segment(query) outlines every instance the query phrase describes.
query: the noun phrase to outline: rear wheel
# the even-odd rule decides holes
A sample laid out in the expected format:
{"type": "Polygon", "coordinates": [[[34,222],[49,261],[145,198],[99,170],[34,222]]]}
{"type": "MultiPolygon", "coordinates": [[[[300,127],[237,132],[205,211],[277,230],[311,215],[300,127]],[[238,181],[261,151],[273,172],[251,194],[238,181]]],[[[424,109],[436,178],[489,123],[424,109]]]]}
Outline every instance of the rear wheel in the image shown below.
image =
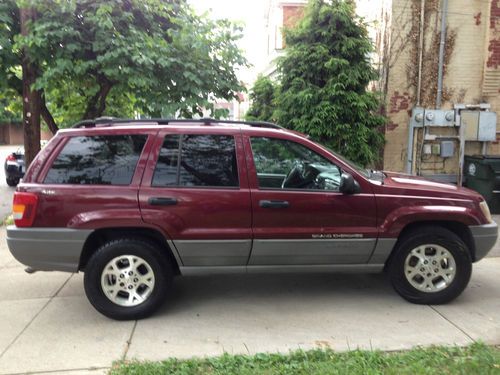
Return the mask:
{"type": "Polygon", "coordinates": [[[395,290],[404,298],[413,303],[422,304],[441,304],[449,302],[461,294],[469,282],[472,270],[471,257],[466,245],[459,237],[452,232],[444,228],[434,227],[422,227],[415,231],[410,233],[400,240],[395,255],[388,267],[390,279],[395,290]]]}
{"type": "Polygon", "coordinates": [[[166,257],[154,243],[140,239],[124,239],[109,242],[100,247],[92,256],[85,267],[84,284],[86,295],[93,306],[104,315],[113,319],[121,320],[140,319],[150,315],[161,306],[165,299],[168,286],[171,284],[173,276],[172,269],[166,257]]]}

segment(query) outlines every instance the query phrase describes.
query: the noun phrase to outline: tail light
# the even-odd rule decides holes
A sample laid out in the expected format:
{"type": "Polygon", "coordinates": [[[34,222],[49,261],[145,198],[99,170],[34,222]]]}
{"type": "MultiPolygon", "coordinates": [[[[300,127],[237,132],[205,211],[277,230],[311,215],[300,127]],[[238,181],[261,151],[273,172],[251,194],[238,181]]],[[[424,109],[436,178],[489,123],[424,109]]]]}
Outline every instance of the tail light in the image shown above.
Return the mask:
{"type": "Polygon", "coordinates": [[[13,162],[17,161],[17,160],[14,154],[9,154],[6,159],[6,161],[15,161],[13,162]]]}
{"type": "Polygon", "coordinates": [[[38,195],[31,193],[19,192],[15,192],[13,202],[13,214],[14,222],[17,227],[31,227],[35,218],[37,205],[38,201],[38,195]]]}

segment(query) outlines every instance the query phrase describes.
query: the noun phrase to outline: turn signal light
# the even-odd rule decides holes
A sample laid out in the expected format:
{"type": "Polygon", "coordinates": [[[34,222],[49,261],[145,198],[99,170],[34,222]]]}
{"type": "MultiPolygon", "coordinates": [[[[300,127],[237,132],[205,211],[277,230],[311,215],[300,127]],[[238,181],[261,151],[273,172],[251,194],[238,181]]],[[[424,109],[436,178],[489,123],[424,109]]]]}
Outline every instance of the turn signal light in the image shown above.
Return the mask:
{"type": "Polygon", "coordinates": [[[15,162],[17,160],[15,156],[13,154],[9,154],[6,159],[6,161],[13,161],[15,162]]]}
{"type": "Polygon", "coordinates": [[[29,227],[33,224],[35,217],[38,200],[38,195],[31,193],[19,192],[15,192],[13,200],[13,214],[14,222],[17,227],[29,227]]]}

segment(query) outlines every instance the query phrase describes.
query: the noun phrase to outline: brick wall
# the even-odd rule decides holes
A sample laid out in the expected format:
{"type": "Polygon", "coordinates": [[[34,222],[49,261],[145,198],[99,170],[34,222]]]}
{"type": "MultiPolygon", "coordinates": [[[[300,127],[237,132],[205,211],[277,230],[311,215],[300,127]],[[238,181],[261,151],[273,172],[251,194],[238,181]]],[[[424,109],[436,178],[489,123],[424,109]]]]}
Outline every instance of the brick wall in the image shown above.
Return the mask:
{"type": "MultiPolygon", "coordinates": [[[[283,5],[283,27],[285,30],[292,27],[296,25],[298,21],[302,18],[304,10],[304,5],[283,5]]],[[[282,45],[284,49],[286,46],[285,40],[283,37],[283,43],[282,45]]]]}
{"type": "MultiPolygon", "coordinates": [[[[500,37],[499,33],[500,19],[500,0],[479,1],[461,0],[454,0],[448,2],[448,35],[455,33],[454,42],[444,78],[445,99],[442,105],[442,109],[451,109],[454,103],[474,104],[485,101],[491,104],[493,110],[500,114],[500,96],[497,91],[486,96],[483,88],[497,85],[493,80],[500,76],[500,37]]],[[[420,0],[394,0],[392,6],[391,47],[389,56],[385,63],[389,71],[386,89],[386,111],[390,121],[385,129],[387,142],[384,151],[384,168],[389,170],[404,171],[407,152],[408,126],[411,109],[416,103],[416,83],[409,79],[408,70],[416,68],[414,42],[410,40],[412,23],[415,19],[415,9],[420,9],[420,0]]],[[[456,173],[458,166],[458,156],[445,160],[436,157],[428,161],[424,168],[428,174],[439,173],[456,173]]],[[[437,47],[432,49],[432,36],[440,31],[440,13],[428,11],[427,28],[424,40],[427,48],[437,52],[437,47]]],[[[480,142],[469,142],[466,148],[466,154],[480,153],[480,142]]],[[[500,154],[500,144],[490,144],[488,150],[490,154],[500,154]]],[[[437,86],[437,81],[434,77],[426,81],[430,87],[424,87],[423,91],[437,86]]],[[[454,129],[440,129],[432,128],[432,132],[437,135],[454,129]]],[[[424,55],[424,60],[433,58],[429,55],[424,55]]]]}

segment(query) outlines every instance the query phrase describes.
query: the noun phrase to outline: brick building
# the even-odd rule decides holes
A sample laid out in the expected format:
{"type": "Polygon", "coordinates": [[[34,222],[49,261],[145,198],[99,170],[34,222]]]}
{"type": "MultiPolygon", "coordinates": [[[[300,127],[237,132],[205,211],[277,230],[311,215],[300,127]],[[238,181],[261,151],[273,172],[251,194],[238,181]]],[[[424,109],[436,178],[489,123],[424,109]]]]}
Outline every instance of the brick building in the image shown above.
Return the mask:
{"type": "MultiPolygon", "coordinates": [[[[444,15],[445,34],[443,56],[442,110],[452,110],[456,104],[490,106],[491,111],[500,113],[500,0],[387,0],[381,1],[357,0],[357,11],[371,23],[371,33],[376,45],[373,61],[378,67],[382,79],[375,85],[383,92],[386,112],[389,121],[385,129],[387,143],[384,150],[384,168],[388,170],[406,171],[411,163],[411,172],[433,176],[448,175],[450,181],[458,174],[459,165],[458,127],[436,127],[415,129],[413,149],[408,144],[410,131],[409,126],[413,108],[417,105],[424,108],[436,108],[439,64],[439,49],[441,42],[441,29],[444,15]],[[449,157],[441,157],[439,151],[440,141],[449,136],[455,153],[449,157]],[[413,157],[412,162],[407,164],[409,147],[413,157]],[[433,136],[424,135],[425,130],[433,136]]],[[[466,141],[465,146],[465,155],[484,154],[500,155],[500,148],[497,137],[490,142],[466,141]]]]}
{"type": "Polygon", "coordinates": [[[266,61],[267,63],[262,73],[263,75],[270,76],[274,75],[276,68],[275,59],[284,53],[285,43],[283,35],[284,29],[292,27],[299,21],[303,14],[304,8],[308,0],[267,0],[265,16],[267,39],[267,52],[266,61]]]}

